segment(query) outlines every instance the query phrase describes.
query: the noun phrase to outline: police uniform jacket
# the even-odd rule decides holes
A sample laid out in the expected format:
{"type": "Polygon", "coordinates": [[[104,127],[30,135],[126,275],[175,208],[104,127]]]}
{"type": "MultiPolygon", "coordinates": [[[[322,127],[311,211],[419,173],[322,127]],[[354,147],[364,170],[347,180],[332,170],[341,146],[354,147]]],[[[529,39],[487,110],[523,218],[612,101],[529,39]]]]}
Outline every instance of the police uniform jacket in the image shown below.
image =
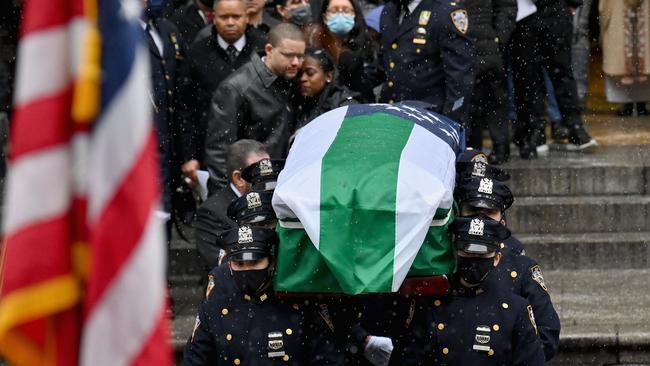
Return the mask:
{"type": "Polygon", "coordinates": [[[470,289],[460,285],[456,277],[452,277],[450,295],[439,297],[423,297],[413,300],[403,327],[408,330],[393,338],[395,346],[390,363],[392,365],[423,365],[427,364],[444,365],[518,365],[525,366],[544,365],[545,361],[541,343],[538,337],[533,314],[527,301],[496,282],[485,282],[479,287],[470,289]]]}
{"type": "Polygon", "coordinates": [[[381,37],[380,54],[380,67],[386,79],[380,98],[382,102],[396,102],[404,100],[418,100],[433,104],[433,110],[459,120],[463,104],[468,104],[473,82],[473,69],[475,54],[475,45],[466,35],[468,27],[466,10],[454,6],[447,0],[423,0],[412,13],[404,17],[403,21],[399,25],[400,10],[396,2],[388,2],[383,9],[380,20],[381,37]],[[456,15],[456,24],[451,17],[456,15]]]}
{"type": "Polygon", "coordinates": [[[193,225],[196,230],[195,237],[198,255],[199,255],[207,273],[218,265],[219,253],[226,246],[218,239],[222,233],[237,226],[236,222],[229,218],[227,214],[228,207],[237,197],[230,186],[226,186],[218,191],[199,206],[196,218],[193,225]]]}
{"type": "Polygon", "coordinates": [[[476,75],[480,75],[487,72],[495,71],[501,74],[505,73],[503,62],[503,52],[516,26],[517,0],[463,0],[462,3],[468,11],[469,21],[468,35],[475,39],[477,52],[476,75]]]}
{"type": "Polygon", "coordinates": [[[206,299],[200,306],[193,333],[185,348],[184,365],[260,365],[342,365],[342,352],[339,352],[329,330],[324,327],[319,317],[312,317],[312,309],[303,303],[280,299],[268,292],[252,298],[243,295],[235,285],[227,265],[223,265],[211,271],[206,294],[206,299]]]}
{"type": "Polygon", "coordinates": [[[227,146],[240,139],[252,139],[262,142],[273,159],[284,157],[288,140],[291,134],[290,127],[294,122],[294,111],[290,104],[291,97],[295,89],[294,83],[272,73],[257,54],[253,54],[250,61],[237,70],[221,83],[212,97],[206,139],[205,163],[213,180],[225,185],[226,181],[225,160],[227,146]]]}
{"type": "Polygon", "coordinates": [[[259,32],[253,29],[249,29],[245,32],[246,44],[234,61],[230,61],[227,52],[218,44],[218,34],[214,26],[208,26],[207,31],[207,36],[196,40],[189,49],[184,63],[179,73],[179,88],[177,118],[182,135],[181,154],[183,161],[195,160],[202,161],[205,148],[205,136],[207,128],[207,121],[211,98],[220,83],[237,69],[250,60],[251,55],[263,48],[264,42],[259,32]]]}
{"type": "Polygon", "coordinates": [[[149,32],[145,31],[144,37],[147,41],[150,56],[152,83],[153,88],[150,93],[151,101],[153,105],[155,130],[158,138],[161,169],[161,175],[163,182],[163,199],[164,207],[168,213],[171,207],[172,178],[172,173],[177,165],[174,161],[174,143],[173,138],[175,134],[173,121],[174,115],[174,100],[177,87],[176,83],[177,71],[184,57],[185,51],[182,41],[174,24],[164,19],[159,19],[154,22],[154,26],[163,44],[163,53],[161,54],[149,32]]]}
{"type": "Polygon", "coordinates": [[[557,353],[559,345],[559,336],[561,327],[559,317],[552,304],[543,276],[541,269],[537,262],[529,257],[524,255],[518,255],[505,251],[504,255],[501,260],[493,276],[490,280],[502,282],[511,288],[513,293],[526,299],[532,307],[538,331],[544,350],[545,357],[547,361],[551,360],[557,353]]]}

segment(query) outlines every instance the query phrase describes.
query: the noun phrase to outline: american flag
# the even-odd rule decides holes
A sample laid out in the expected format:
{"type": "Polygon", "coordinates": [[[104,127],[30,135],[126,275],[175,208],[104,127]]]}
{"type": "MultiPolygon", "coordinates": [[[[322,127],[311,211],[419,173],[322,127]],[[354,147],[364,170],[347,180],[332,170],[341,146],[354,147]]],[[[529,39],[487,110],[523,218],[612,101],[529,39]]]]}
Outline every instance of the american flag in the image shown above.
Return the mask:
{"type": "Polygon", "coordinates": [[[171,365],[172,359],[166,314],[168,306],[165,278],[165,244],[162,224],[153,212],[160,206],[160,189],[155,137],[148,93],[150,80],[148,55],[141,44],[142,30],[138,22],[141,11],[139,0],[26,0],[23,4],[23,19],[19,49],[4,216],[0,292],[0,354],[15,365],[171,365]]]}

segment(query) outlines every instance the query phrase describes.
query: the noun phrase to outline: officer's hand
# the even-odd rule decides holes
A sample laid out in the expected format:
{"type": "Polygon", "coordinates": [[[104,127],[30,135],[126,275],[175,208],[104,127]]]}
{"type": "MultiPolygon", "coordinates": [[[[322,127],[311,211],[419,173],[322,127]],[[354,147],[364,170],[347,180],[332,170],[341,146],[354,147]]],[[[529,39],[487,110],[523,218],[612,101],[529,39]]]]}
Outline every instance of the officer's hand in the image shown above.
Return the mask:
{"type": "Polygon", "coordinates": [[[392,340],[386,337],[370,336],[369,337],[364,351],[364,355],[366,359],[376,366],[386,366],[388,365],[393,348],[392,340]]]}
{"type": "Polygon", "coordinates": [[[193,159],[186,162],[181,166],[181,169],[184,175],[188,177],[194,182],[198,182],[197,172],[200,166],[199,162],[198,161],[193,159]]]}

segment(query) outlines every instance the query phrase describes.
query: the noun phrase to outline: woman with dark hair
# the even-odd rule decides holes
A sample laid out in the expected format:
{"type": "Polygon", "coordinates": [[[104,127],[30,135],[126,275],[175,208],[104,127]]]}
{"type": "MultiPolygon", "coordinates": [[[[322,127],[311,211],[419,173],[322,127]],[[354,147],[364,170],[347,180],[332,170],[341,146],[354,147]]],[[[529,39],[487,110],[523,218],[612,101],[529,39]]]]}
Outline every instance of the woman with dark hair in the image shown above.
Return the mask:
{"type": "Polygon", "coordinates": [[[372,92],[372,86],[363,79],[364,63],[371,63],[374,52],[374,44],[367,32],[363,14],[359,5],[353,0],[323,0],[319,19],[308,34],[307,39],[307,47],[324,48],[333,59],[339,71],[340,83],[360,93],[364,102],[374,102],[375,98],[372,92]]]}
{"type": "Polygon", "coordinates": [[[297,115],[296,129],[301,128],[313,119],[326,112],[344,105],[358,104],[358,93],[352,91],[346,87],[339,85],[336,81],[336,72],[333,60],[323,49],[315,49],[311,48],[306,50],[301,72],[298,77],[299,81],[299,96],[296,109],[297,115]]]}

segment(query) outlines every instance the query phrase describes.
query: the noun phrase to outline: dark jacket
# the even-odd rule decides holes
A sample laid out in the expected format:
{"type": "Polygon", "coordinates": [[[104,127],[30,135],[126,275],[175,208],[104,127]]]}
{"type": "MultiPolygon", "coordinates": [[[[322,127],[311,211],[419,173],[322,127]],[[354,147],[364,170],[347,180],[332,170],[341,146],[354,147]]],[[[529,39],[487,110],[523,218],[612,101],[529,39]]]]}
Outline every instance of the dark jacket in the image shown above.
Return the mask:
{"type": "Polygon", "coordinates": [[[484,73],[497,70],[500,74],[504,72],[503,59],[503,52],[516,26],[517,0],[464,0],[462,3],[467,9],[469,17],[469,23],[468,36],[474,38],[477,51],[477,60],[475,70],[475,75],[481,75],[484,73]]]}
{"type": "Polygon", "coordinates": [[[199,13],[199,9],[194,0],[190,0],[188,3],[176,9],[169,20],[175,24],[180,34],[186,42],[188,46],[193,43],[199,31],[207,25],[207,23],[199,13]]]}
{"type": "Polygon", "coordinates": [[[324,113],[342,106],[359,103],[359,94],[345,87],[333,83],[326,86],[322,91],[318,98],[299,98],[296,109],[296,130],[304,126],[312,120],[324,113]]]}
{"type": "Polygon", "coordinates": [[[326,315],[309,303],[297,299],[276,297],[271,288],[265,293],[252,297],[248,297],[242,294],[236,285],[227,265],[223,265],[214,269],[210,274],[205,299],[200,306],[192,335],[186,346],[183,365],[239,365],[244,366],[291,365],[343,365],[343,354],[336,345],[334,336],[324,321],[326,315]]]}
{"type": "Polygon", "coordinates": [[[171,210],[171,200],[172,188],[175,184],[176,178],[181,175],[174,147],[176,142],[173,138],[176,134],[173,123],[174,115],[174,100],[177,90],[177,71],[185,55],[184,44],[174,24],[164,19],[158,19],[154,24],[163,45],[163,54],[161,55],[152,37],[145,31],[145,39],[148,44],[151,65],[152,89],[150,95],[154,113],[154,124],[157,135],[159,146],[160,165],[163,184],[163,207],[167,211],[171,210]]]}
{"type": "Polygon", "coordinates": [[[252,29],[246,31],[246,44],[234,62],[230,61],[226,52],[219,44],[217,39],[218,35],[214,26],[206,27],[210,35],[206,37],[197,39],[189,49],[186,61],[180,71],[179,76],[179,89],[177,115],[177,123],[179,124],[182,136],[181,155],[183,161],[194,159],[202,162],[205,149],[205,136],[207,128],[207,122],[211,99],[219,84],[237,69],[250,60],[252,54],[262,49],[264,44],[258,32],[252,29]]]}
{"type": "Polygon", "coordinates": [[[538,337],[533,314],[527,301],[519,296],[513,294],[504,286],[498,282],[486,281],[478,287],[470,289],[460,285],[455,275],[451,281],[451,293],[447,296],[414,298],[406,319],[398,326],[407,329],[393,339],[395,347],[391,356],[390,365],[402,365],[442,364],[452,366],[476,365],[541,366],[545,364],[542,346],[538,337]]]}
{"type": "Polygon", "coordinates": [[[526,299],[532,307],[540,339],[542,343],[546,360],[548,362],[557,354],[559,346],[559,337],[561,326],[559,317],[553,306],[541,269],[537,262],[525,255],[517,255],[504,250],[504,255],[495,272],[491,280],[500,282],[508,285],[514,294],[518,295],[526,299]]]}
{"type": "Polygon", "coordinates": [[[438,0],[423,0],[413,12],[404,18],[399,25],[400,10],[395,2],[388,2],[383,9],[380,22],[381,36],[380,62],[379,73],[373,76],[386,80],[379,101],[391,103],[406,100],[419,100],[433,105],[433,111],[449,116],[457,121],[462,121],[467,111],[473,83],[473,70],[475,55],[475,47],[472,40],[454,25],[451,15],[454,11],[461,17],[465,10],[448,1],[438,0]]]}
{"type": "Polygon", "coordinates": [[[295,87],[292,82],[276,75],[266,66],[258,55],[254,54],[250,61],[236,71],[220,84],[213,96],[210,108],[206,141],[205,163],[214,182],[223,186],[226,182],[225,162],[227,146],[240,139],[252,139],[262,142],[273,159],[284,157],[289,138],[291,134],[290,127],[294,121],[294,112],[290,102],[295,87]]]}
{"type": "Polygon", "coordinates": [[[219,251],[225,247],[219,238],[222,233],[232,228],[237,227],[237,224],[227,216],[227,209],[230,203],[238,197],[236,195],[230,186],[226,186],[207,199],[197,210],[197,216],[193,224],[196,231],[195,237],[198,254],[203,265],[206,273],[218,265],[219,251]]]}

